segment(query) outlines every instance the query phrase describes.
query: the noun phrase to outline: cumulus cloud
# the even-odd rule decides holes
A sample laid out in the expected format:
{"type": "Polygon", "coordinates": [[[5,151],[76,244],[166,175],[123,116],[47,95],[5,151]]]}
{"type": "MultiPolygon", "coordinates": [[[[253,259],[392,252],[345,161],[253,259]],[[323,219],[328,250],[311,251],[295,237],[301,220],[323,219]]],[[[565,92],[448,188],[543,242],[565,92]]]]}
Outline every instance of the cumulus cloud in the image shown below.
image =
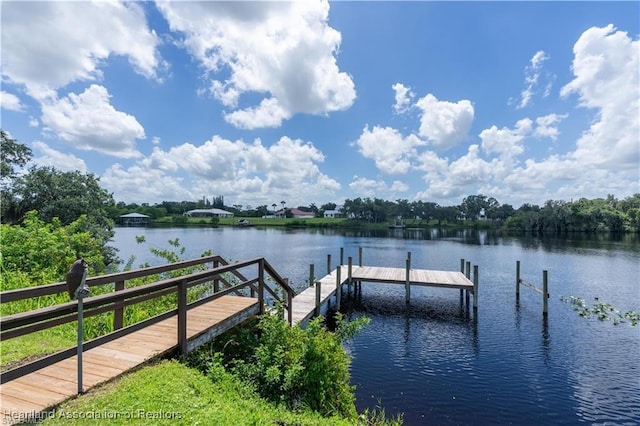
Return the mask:
{"type": "Polygon", "coordinates": [[[0,106],[2,109],[19,112],[24,111],[24,106],[16,95],[4,91],[0,91],[0,106]]]}
{"type": "Polygon", "coordinates": [[[352,78],[338,67],[336,58],[341,41],[341,34],[328,25],[329,4],[326,0],[314,2],[165,2],[157,4],[173,31],[184,33],[183,44],[200,63],[211,79],[210,92],[227,107],[235,110],[225,114],[225,119],[234,126],[248,129],[279,126],[283,121],[298,113],[321,114],[347,109],[352,105],[356,95],[352,78]],[[242,94],[256,94],[263,97],[258,105],[240,106],[242,94]]]}
{"type": "Polygon", "coordinates": [[[254,205],[266,204],[271,205],[274,199],[286,199],[289,203],[308,202],[311,193],[314,199],[332,195],[341,188],[338,182],[320,171],[319,166],[324,160],[324,155],[311,143],[285,137],[266,147],[259,138],[248,144],[241,140],[231,141],[217,135],[199,145],[184,143],[165,151],[156,146],[151,155],[138,161],[135,165],[126,170],[120,165],[112,167],[102,181],[111,190],[117,189],[136,192],[136,188],[119,181],[131,175],[136,182],[140,175],[155,179],[147,182],[145,187],[151,187],[147,199],[162,200],[160,194],[169,199],[185,199],[186,193],[197,198],[213,193],[224,193],[226,198],[231,200],[235,198],[254,205]]]}
{"type": "Polygon", "coordinates": [[[398,130],[388,127],[384,127],[374,126],[371,130],[366,125],[359,138],[355,143],[363,156],[374,160],[377,168],[384,173],[389,174],[403,174],[408,172],[412,164],[412,159],[417,155],[416,148],[427,143],[413,134],[405,137],[398,130]]]}
{"type": "Polygon", "coordinates": [[[112,54],[126,56],[136,72],[150,78],[157,78],[158,69],[164,65],[157,52],[158,36],[148,28],[143,8],[135,2],[100,1],[90,2],[27,2],[11,1],[2,3],[2,74],[9,83],[24,84],[29,95],[38,100],[55,97],[55,91],[74,81],[101,79],[100,64],[112,54]]]}
{"type": "Polygon", "coordinates": [[[568,117],[568,114],[557,114],[554,113],[536,118],[536,127],[534,133],[535,136],[542,137],[548,137],[555,141],[559,135],[558,124],[563,120],[568,117]]]}
{"type": "Polygon", "coordinates": [[[415,95],[410,88],[405,86],[401,83],[395,83],[392,87],[395,93],[395,103],[393,107],[395,113],[400,114],[406,112],[411,106],[411,104],[415,95]]]}
{"type": "Polygon", "coordinates": [[[84,160],[72,154],[61,152],[52,148],[47,144],[40,141],[36,141],[32,143],[35,154],[32,160],[37,165],[42,166],[53,167],[63,172],[70,171],[78,171],[82,173],[88,173],[88,168],[84,160]]]}
{"type": "Polygon", "coordinates": [[[376,180],[358,176],[356,174],[349,186],[353,193],[355,193],[357,197],[366,197],[373,198],[390,199],[394,198],[396,194],[408,191],[410,187],[405,183],[396,179],[389,186],[384,180],[376,180]]]}
{"type": "Polygon", "coordinates": [[[46,129],[77,148],[85,150],[91,150],[122,158],[133,158],[141,155],[136,149],[136,140],[145,138],[144,129],[134,117],[123,112],[117,111],[109,102],[110,95],[105,87],[97,85],[92,85],[80,94],[72,93],[61,99],[49,100],[42,104],[42,122],[46,129]]]}
{"type": "Polygon", "coordinates": [[[533,123],[530,119],[526,118],[517,122],[514,129],[510,129],[505,127],[498,129],[495,125],[488,129],[483,130],[479,135],[482,141],[482,150],[489,154],[494,153],[508,157],[513,157],[522,154],[523,150],[522,142],[526,136],[531,133],[533,123]]]}
{"type": "Polygon", "coordinates": [[[587,130],[582,134],[577,143],[577,149],[570,156],[584,166],[614,167],[638,178],[638,162],[640,158],[640,145],[637,138],[640,133],[640,42],[630,38],[626,32],[618,31],[612,24],[602,28],[594,27],[585,31],[574,45],[574,59],[572,65],[574,79],[562,88],[561,97],[577,94],[581,106],[596,110],[596,118],[587,130]]]}
{"type": "MultiPolygon", "coordinates": [[[[530,104],[532,98],[536,92],[544,62],[548,60],[549,58],[548,54],[541,50],[536,52],[530,60],[530,64],[525,69],[525,88],[521,93],[521,98],[520,102],[517,106],[518,110],[524,108],[530,104]]],[[[546,96],[550,95],[551,83],[549,80],[542,96],[546,96]]]]}
{"type": "Polygon", "coordinates": [[[455,102],[439,101],[433,94],[428,94],[416,102],[416,106],[422,111],[420,122],[419,135],[425,137],[438,149],[447,149],[455,146],[466,139],[474,118],[474,108],[469,100],[462,100],[455,102]]]}

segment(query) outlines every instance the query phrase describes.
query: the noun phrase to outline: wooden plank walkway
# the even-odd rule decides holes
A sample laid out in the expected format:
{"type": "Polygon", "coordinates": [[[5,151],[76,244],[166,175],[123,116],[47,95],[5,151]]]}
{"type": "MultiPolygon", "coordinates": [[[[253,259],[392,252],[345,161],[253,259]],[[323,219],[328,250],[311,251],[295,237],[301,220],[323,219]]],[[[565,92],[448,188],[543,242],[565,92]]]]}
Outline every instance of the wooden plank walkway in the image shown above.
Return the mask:
{"type": "MultiPolygon", "coordinates": [[[[177,315],[89,350],[83,352],[83,384],[85,390],[114,378],[154,358],[170,352],[177,348],[177,315]]],[[[75,356],[0,385],[0,404],[2,416],[2,424],[10,424],[27,421],[45,410],[77,395],[77,357],[75,356]]],[[[189,350],[259,313],[258,299],[226,295],[187,311],[187,334],[189,350]]]]}
{"type": "MultiPolygon", "coordinates": [[[[410,286],[430,286],[466,290],[473,294],[474,284],[461,272],[453,271],[410,269],[410,286]]],[[[365,266],[352,266],[352,282],[366,282],[396,284],[406,284],[406,268],[400,268],[365,266]]],[[[314,315],[316,300],[316,283],[294,297],[292,302],[293,318],[293,324],[303,324],[314,315]]],[[[337,284],[337,267],[331,273],[320,279],[321,285],[321,293],[320,302],[323,306],[336,294],[337,284]]],[[[348,283],[348,266],[343,265],[340,272],[341,284],[348,283]]]]}

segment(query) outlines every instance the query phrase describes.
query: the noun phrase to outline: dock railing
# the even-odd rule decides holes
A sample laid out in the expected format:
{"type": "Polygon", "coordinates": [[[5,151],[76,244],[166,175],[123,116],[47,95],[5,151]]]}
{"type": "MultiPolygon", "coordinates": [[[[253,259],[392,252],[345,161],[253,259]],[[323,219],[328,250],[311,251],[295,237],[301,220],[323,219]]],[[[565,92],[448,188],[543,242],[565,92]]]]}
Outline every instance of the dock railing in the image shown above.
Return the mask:
{"type": "MultiPolygon", "coordinates": [[[[178,316],[177,343],[181,353],[187,353],[187,310],[232,293],[239,294],[247,290],[258,298],[260,313],[265,312],[265,305],[281,304],[286,311],[288,322],[292,323],[292,300],[295,292],[289,285],[263,257],[230,264],[219,256],[210,256],[183,262],[90,278],[85,281],[90,286],[115,284],[112,292],[84,298],[83,303],[83,319],[110,311],[114,313],[114,331],[86,342],[82,345],[85,351],[168,318],[174,315],[178,316]],[[174,293],[178,295],[176,308],[139,322],[123,327],[122,312],[125,307],[161,297],[174,293]],[[123,286],[127,280],[175,270],[214,261],[213,268],[130,288],[123,286]],[[190,287],[207,283],[213,283],[211,294],[195,301],[188,303],[187,292],[190,287]],[[245,277],[247,268],[258,268],[251,279],[245,277]],[[235,276],[239,282],[227,279],[229,274],[235,276]],[[274,283],[280,290],[274,289],[270,283],[274,283]],[[221,282],[224,288],[218,288],[221,282]]],[[[78,320],[78,300],[6,316],[0,318],[0,340],[10,339],[78,320]]],[[[72,347],[1,373],[0,384],[76,355],[76,348],[72,347]]],[[[40,296],[67,292],[66,283],[55,284],[2,292],[0,298],[2,304],[40,296]]]]}
{"type": "Polygon", "coordinates": [[[548,286],[548,271],[543,269],[542,284],[542,288],[539,288],[533,284],[521,278],[521,265],[519,259],[516,263],[516,303],[519,303],[520,299],[520,285],[530,288],[542,296],[543,306],[543,316],[547,317],[548,313],[548,301],[549,297],[548,286]]]}

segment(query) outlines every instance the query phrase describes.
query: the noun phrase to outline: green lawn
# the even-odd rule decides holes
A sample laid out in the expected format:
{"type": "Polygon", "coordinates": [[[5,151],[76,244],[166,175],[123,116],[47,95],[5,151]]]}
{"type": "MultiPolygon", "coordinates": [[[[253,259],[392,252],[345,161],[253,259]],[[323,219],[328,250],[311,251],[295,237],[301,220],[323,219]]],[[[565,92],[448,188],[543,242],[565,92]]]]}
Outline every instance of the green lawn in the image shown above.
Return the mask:
{"type": "Polygon", "coordinates": [[[208,377],[172,359],[149,365],[99,387],[50,411],[50,416],[43,425],[84,425],[88,424],[145,425],[163,424],[172,425],[328,425],[384,424],[361,415],[358,419],[324,418],[310,411],[295,412],[268,403],[260,398],[231,374],[225,371],[218,371],[214,377],[208,377]]]}

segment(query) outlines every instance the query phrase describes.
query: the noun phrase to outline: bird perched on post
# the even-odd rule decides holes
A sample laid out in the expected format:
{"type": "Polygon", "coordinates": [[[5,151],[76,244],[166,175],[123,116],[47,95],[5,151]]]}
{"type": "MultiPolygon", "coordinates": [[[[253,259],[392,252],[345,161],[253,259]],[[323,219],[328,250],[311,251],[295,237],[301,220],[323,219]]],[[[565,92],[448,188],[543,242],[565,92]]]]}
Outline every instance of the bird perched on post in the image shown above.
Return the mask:
{"type": "Polygon", "coordinates": [[[68,289],[69,297],[73,300],[76,296],[76,291],[81,285],[86,288],[81,289],[82,292],[88,293],[85,282],[87,272],[87,268],[88,264],[86,262],[83,258],[80,258],[74,262],[66,276],[66,281],[68,289]]]}

